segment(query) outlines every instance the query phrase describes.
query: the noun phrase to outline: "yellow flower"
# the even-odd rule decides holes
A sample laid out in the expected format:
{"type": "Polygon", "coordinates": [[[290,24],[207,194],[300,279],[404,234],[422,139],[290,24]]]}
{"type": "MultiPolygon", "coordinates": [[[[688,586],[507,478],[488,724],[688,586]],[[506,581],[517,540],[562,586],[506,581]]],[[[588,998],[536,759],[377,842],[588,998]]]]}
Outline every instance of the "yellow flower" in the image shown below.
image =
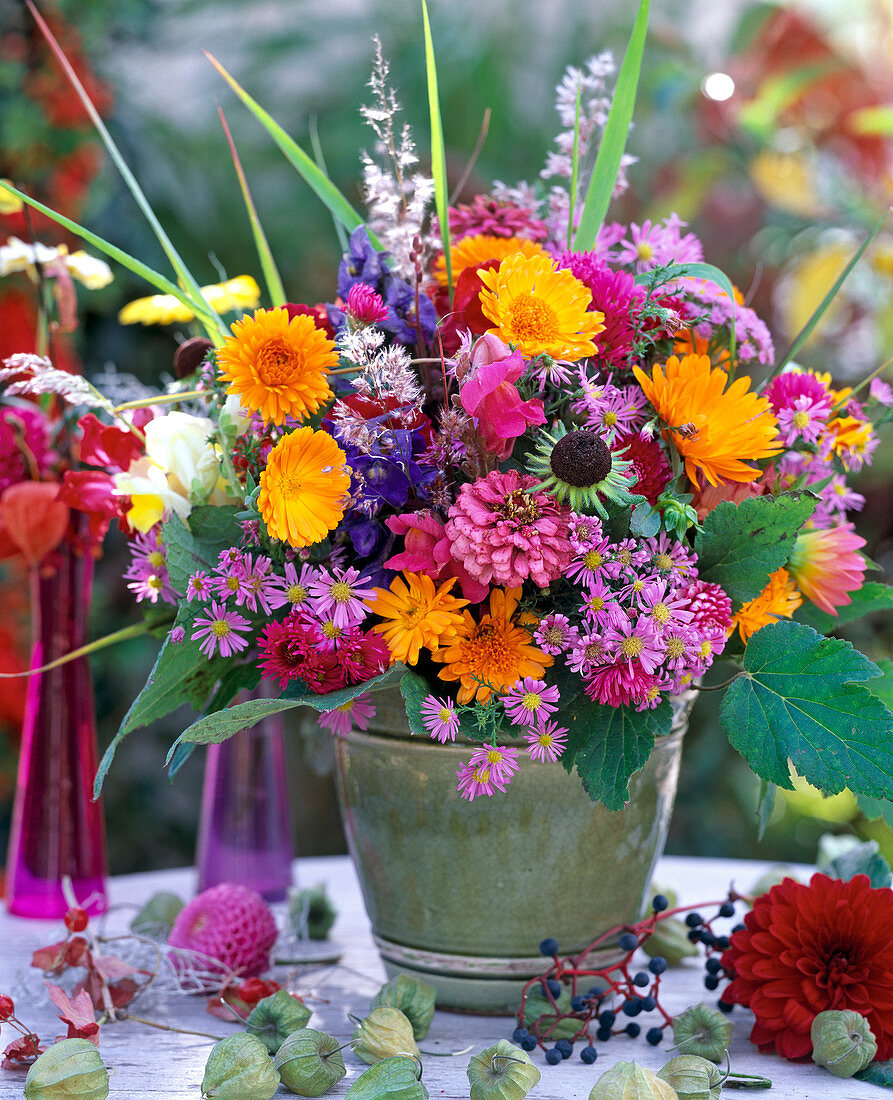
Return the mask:
{"type": "Polygon", "coordinates": [[[417,663],[421,648],[432,650],[455,640],[463,619],[458,611],[469,602],[448,594],[457,578],[450,579],[436,588],[430,576],[404,571],[402,575],[394,578],[389,591],[381,588],[375,588],[376,598],[365,601],[375,614],[390,621],[376,625],[371,629],[383,635],[394,660],[412,664],[417,663]]]}
{"type": "Polygon", "coordinates": [[[479,624],[466,609],[455,642],[435,652],[432,659],[447,666],[438,674],[442,680],[461,682],[457,697],[461,705],[475,700],[486,703],[494,692],[503,693],[525,676],[541,679],[546,668],[552,665],[553,659],[530,643],[530,634],[513,617],[522,590],[494,588],[490,593],[489,614],[483,613],[479,624]]]}
{"type": "Polygon", "coordinates": [[[750,636],[764,626],[781,619],[790,619],[795,611],[801,606],[803,599],[796,585],[790,577],[786,569],[780,568],[773,573],[763,591],[754,599],[743,605],[737,614],[733,617],[730,632],[737,626],[742,640],[745,644],[750,636]]]}
{"type": "Polygon", "coordinates": [[[266,421],[281,425],[287,416],[299,419],[318,410],[331,396],[326,374],[339,362],[335,344],[315,324],[311,317],[302,314],[291,319],[284,308],[256,310],[253,317],[243,317],[232,325],[232,334],[216,352],[220,377],[231,383],[226,392],[239,395],[244,408],[259,412],[266,421]]]}
{"type": "MultiPolygon", "coordinates": [[[[118,316],[119,322],[123,324],[140,323],[144,325],[185,323],[195,318],[195,313],[172,295],[157,294],[135,300],[123,307],[118,316]]],[[[255,280],[247,275],[232,279],[220,284],[214,284],[200,288],[203,297],[216,312],[221,314],[255,308],[260,300],[260,290],[255,280]]]]}
{"type": "Polygon", "coordinates": [[[303,427],[283,437],[269,454],[266,467],[260,476],[259,510],[270,536],[300,548],[320,541],[341,521],[351,478],[344,464],[346,455],[327,432],[303,427]]]}
{"type": "MultiPolygon", "coordinates": [[[[512,237],[498,237],[486,234],[477,234],[464,237],[451,247],[450,253],[453,284],[457,283],[459,276],[464,269],[491,260],[501,261],[510,255],[520,253],[528,257],[545,254],[542,245],[528,239],[512,237]]],[[[446,286],[447,281],[445,260],[442,253],[437,259],[434,274],[441,285],[446,286]]]]}
{"type": "Polygon", "coordinates": [[[481,271],[480,277],[485,289],[480,292],[481,311],[497,326],[488,330],[519,350],[526,358],[545,353],[555,358],[575,361],[595,354],[598,349],[591,338],[604,329],[602,312],[588,311],[591,300],[591,291],[567,270],[555,270],[552,260],[545,254],[527,257],[519,251],[502,261],[498,270],[481,271]]]}
{"type": "Polygon", "coordinates": [[[664,366],[654,365],[651,378],[637,366],[634,373],[649,401],[665,425],[663,437],[672,442],[685,462],[686,472],[692,484],[697,486],[699,470],[711,485],[717,486],[721,480],[747,482],[758,480],[762,472],[742,460],[772,457],[784,448],[776,441],[777,423],[767,400],[750,391],[750,378],[742,375],[725,391],[728,374],[720,369],[712,369],[709,356],[687,355],[680,359],[673,355],[664,366]]]}
{"type": "Polygon", "coordinates": [[[0,179],[0,215],[7,215],[19,213],[24,209],[24,204],[22,200],[8,190],[5,185],[8,184],[12,185],[8,179],[0,179]]]}

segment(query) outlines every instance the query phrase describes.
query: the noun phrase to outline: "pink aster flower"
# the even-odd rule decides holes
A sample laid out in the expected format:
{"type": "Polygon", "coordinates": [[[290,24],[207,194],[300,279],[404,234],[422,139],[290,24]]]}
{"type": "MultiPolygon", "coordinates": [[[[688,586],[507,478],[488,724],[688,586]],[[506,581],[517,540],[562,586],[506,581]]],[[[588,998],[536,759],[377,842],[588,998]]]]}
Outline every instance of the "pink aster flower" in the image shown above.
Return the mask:
{"type": "Polygon", "coordinates": [[[242,566],[243,574],[242,583],[236,593],[236,602],[238,606],[246,606],[250,612],[256,612],[259,607],[268,616],[273,609],[273,605],[277,600],[279,588],[278,579],[271,573],[272,563],[269,557],[258,554],[255,561],[250,553],[246,553],[243,558],[242,566]]]}
{"type": "Polygon", "coordinates": [[[208,616],[201,616],[196,618],[193,625],[199,629],[194,630],[191,636],[192,641],[204,638],[199,648],[210,659],[218,650],[221,657],[228,657],[248,646],[248,641],[238,631],[248,631],[250,625],[249,620],[234,612],[230,611],[222,604],[212,600],[208,616]]]}
{"type": "Polygon", "coordinates": [[[168,639],[171,644],[178,645],[183,643],[185,639],[185,629],[181,626],[175,626],[169,631],[168,639]]]}
{"type": "Polygon", "coordinates": [[[489,797],[494,795],[497,791],[504,792],[507,784],[503,780],[498,780],[486,764],[476,764],[470,762],[461,766],[457,770],[457,790],[464,799],[470,801],[479,796],[484,795],[489,797]]]}
{"type": "Polygon", "coordinates": [[[688,624],[693,620],[694,614],[689,608],[689,601],[676,590],[669,590],[668,580],[661,578],[653,578],[644,591],[640,605],[642,614],[648,617],[661,635],[669,631],[688,624]]]}
{"type": "Polygon", "coordinates": [[[276,583],[268,594],[268,599],[272,608],[276,609],[288,603],[293,611],[306,606],[310,598],[310,589],[318,574],[318,569],[306,563],[302,564],[299,572],[293,562],[286,562],[284,566],[284,577],[276,577],[276,583]]]}
{"type": "Polygon", "coordinates": [[[569,648],[578,638],[576,628],[572,627],[567,616],[559,613],[550,613],[543,617],[533,635],[534,640],[541,651],[553,656],[566,652],[569,648]]]}
{"type": "Polygon", "coordinates": [[[827,404],[829,412],[832,404],[830,392],[826,384],[813,373],[794,368],[775,376],[762,391],[762,395],[768,399],[773,411],[777,415],[781,410],[793,407],[797,400],[806,397],[811,405],[827,404]]]}
{"type": "Polygon", "coordinates": [[[499,746],[485,743],[472,753],[469,763],[476,766],[485,766],[489,771],[494,783],[502,786],[502,790],[510,782],[513,776],[520,766],[518,761],[519,749],[508,746],[499,746]]]}
{"type": "Polygon", "coordinates": [[[601,433],[609,444],[620,434],[627,434],[639,430],[646,418],[647,399],[639,386],[614,386],[610,374],[604,382],[585,385],[582,389],[582,396],[572,404],[572,410],[585,418],[584,427],[593,429],[601,433]]]}
{"type": "Polygon", "coordinates": [[[566,748],[568,731],[566,728],[557,726],[553,721],[545,721],[541,727],[525,735],[528,756],[535,761],[552,763],[557,761],[566,748]]]}
{"type": "Polygon", "coordinates": [[[548,715],[552,714],[558,709],[559,693],[557,686],[547,686],[545,681],[526,676],[515,684],[501,699],[506,713],[513,725],[534,726],[542,726],[548,715]]]}
{"type": "Polygon", "coordinates": [[[611,664],[599,666],[590,674],[585,684],[585,693],[595,701],[607,706],[615,707],[631,705],[645,699],[652,687],[659,682],[653,672],[646,671],[639,662],[620,659],[611,664]]]}
{"type": "Polygon", "coordinates": [[[580,633],[577,642],[572,647],[567,663],[570,670],[579,674],[584,678],[592,673],[597,666],[601,665],[610,659],[605,645],[600,634],[594,631],[580,633]]]}
{"type": "Polygon", "coordinates": [[[459,729],[459,718],[452,700],[440,700],[430,693],[420,707],[420,712],[423,723],[433,739],[442,743],[453,742],[459,729]]]}
{"type": "Polygon", "coordinates": [[[537,478],[510,470],[504,473],[493,471],[484,478],[462,486],[457,499],[450,509],[446,530],[453,556],[480,582],[519,588],[528,577],[541,587],[546,587],[564,573],[572,559],[572,548],[566,534],[571,511],[546,493],[534,491],[537,478]]]}
{"type": "Polygon", "coordinates": [[[604,634],[605,645],[614,652],[617,662],[640,666],[647,673],[653,673],[662,662],[665,654],[665,649],[653,624],[646,616],[640,615],[636,620],[615,621],[604,634]]]}
{"type": "Polygon", "coordinates": [[[345,569],[321,570],[309,586],[314,613],[321,616],[330,615],[336,625],[342,628],[360,622],[368,613],[368,609],[361,601],[374,597],[374,588],[365,583],[358,583],[360,574],[353,566],[345,569]]]}
{"type": "Polygon", "coordinates": [[[376,714],[376,707],[371,703],[369,695],[360,695],[331,710],[322,712],[318,716],[317,720],[320,727],[329,729],[338,736],[346,737],[354,724],[359,730],[366,730],[371,719],[376,714]]]}
{"type": "Polygon", "coordinates": [[[581,604],[581,611],[590,629],[602,633],[616,621],[624,621],[627,617],[626,612],[618,600],[618,596],[603,580],[597,579],[584,592],[581,604]]]}
{"type": "Polygon", "coordinates": [[[677,584],[685,578],[690,579],[697,575],[697,558],[691,549],[672,538],[664,531],[657,538],[646,540],[646,545],[649,555],[649,566],[655,573],[666,576],[677,584]]]}
{"type": "Polygon", "coordinates": [[[672,263],[699,262],[703,260],[703,248],[698,238],[692,233],[683,234],[681,230],[686,226],[674,212],[661,224],[647,220],[640,225],[633,223],[629,226],[629,240],[620,241],[617,253],[619,263],[634,264],[637,271],[641,272],[672,263]]]}
{"type": "Polygon", "coordinates": [[[207,602],[211,597],[212,591],[211,579],[207,573],[202,570],[191,575],[187,583],[187,588],[186,597],[188,602],[195,600],[202,602],[207,602]]]}
{"type": "Polygon", "coordinates": [[[472,352],[470,369],[465,376],[460,389],[460,401],[468,414],[477,418],[479,434],[483,448],[502,460],[510,455],[516,438],[524,433],[529,426],[543,425],[546,421],[542,402],[537,399],[522,401],[515,384],[524,372],[525,364],[520,352],[514,352],[495,335],[486,334],[477,341],[472,352]]]}
{"type": "Polygon", "coordinates": [[[388,317],[388,308],[381,297],[372,287],[367,284],[361,282],[353,285],[348,293],[346,310],[352,321],[361,326],[367,326],[379,324],[388,317]]]}
{"type": "Polygon", "coordinates": [[[797,439],[809,443],[815,443],[825,427],[826,421],[831,409],[830,394],[826,400],[815,402],[806,394],[795,399],[793,403],[780,409],[777,414],[779,434],[786,446],[792,446],[797,439]]]}
{"type": "Polygon", "coordinates": [[[606,571],[611,558],[611,544],[609,539],[605,537],[596,542],[592,542],[576,555],[565,572],[565,578],[585,587],[591,587],[606,571]]]}
{"type": "Polygon", "coordinates": [[[893,388],[887,383],[879,378],[874,378],[871,383],[869,389],[870,398],[888,407],[893,406],[893,388]]]}

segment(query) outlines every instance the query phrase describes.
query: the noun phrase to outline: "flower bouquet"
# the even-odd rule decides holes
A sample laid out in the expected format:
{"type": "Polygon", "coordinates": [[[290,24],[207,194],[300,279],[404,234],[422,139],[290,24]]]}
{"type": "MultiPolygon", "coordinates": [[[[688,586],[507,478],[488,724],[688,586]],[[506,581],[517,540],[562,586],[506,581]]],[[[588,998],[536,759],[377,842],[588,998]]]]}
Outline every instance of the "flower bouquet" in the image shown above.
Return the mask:
{"type": "MultiPolygon", "coordinates": [[[[138,407],[143,453],[115,477],[122,517],[134,534],[128,584],[143,607],[171,606],[171,624],[154,668],[99,768],[99,786],[123,737],[189,701],[200,713],[170,751],[175,769],[196,744],[221,741],[269,713],[310,705],[336,735],[369,727],[384,688],[399,687],[411,734],[420,741],[465,744],[452,799],[499,804],[524,765],[576,771],[589,798],[615,812],[629,799],[629,784],[673,726],[674,702],[697,687],[719,657],[731,666],[721,713],[724,731],[763,782],[761,812],[765,815],[775,786],[791,787],[791,769],[824,791],[854,790],[872,817],[885,811],[893,790],[892,716],[878,696],[881,668],[828,632],[867,611],[893,606],[890,588],[863,580],[867,565],[848,515],[864,503],[846,482],[874,450],[876,424],[890,417],[891,389],[878,377],[845,389],[793,362],[808,332],[777,360],[768,330],[676,216],[629,227],[605,219],[611,197],[625,188],[626,140],[648,15],[643,2],[612,97],[613,62],[605,54],[567,72],[557,90],[562,130],[536,185],[494,183],[490,191],[450,205],[430,30],[425,22],[432,129],[432,173],[421,171],[378,47],[365,118],[374,131],[374,151],[363,155],[365,218],[218,62],[213,63],[349,233],[330,303],[307,305],[288,301],[236,156],[270,306],[259,309],[248,279],[200,289],[159,227],[179,282],[175,284],[78,226],[68,225],[163,292],[129,307],[125,320],[194,323],[197,329],[175,354],[179,381],[155,397],[106,407],[122,431],[138,407]],[[263,680],[278,687],[278,696],[231,703],[263,680]]],[[[32,385],[38,391],[50,364],[37,364],[32,385]]]]}

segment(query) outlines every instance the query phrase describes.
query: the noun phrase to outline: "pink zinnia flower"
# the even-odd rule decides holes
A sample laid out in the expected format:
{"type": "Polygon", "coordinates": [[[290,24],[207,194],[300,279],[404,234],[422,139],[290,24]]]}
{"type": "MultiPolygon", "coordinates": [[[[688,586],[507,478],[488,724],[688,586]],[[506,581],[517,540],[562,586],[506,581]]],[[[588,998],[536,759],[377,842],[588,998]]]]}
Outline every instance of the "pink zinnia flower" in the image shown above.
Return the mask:
{"type": "Polygon", "coordinates": [[[787,566],[788,571],[802,593],[821,609],[833,616],[838,616],[837,607],[851,603],[850,592],[859,589],[863,583],[867,563],[858,550],[865,545],[865,540],[855,534],[852,523],[829,529],[806,531],[799,534],[787,566]]]}
{"type": "Polygon", "coordinates": [[[459,729],[459,718],[452,700],[441,700],[430,694],[421,705],[420,710],[423,723],[433,739],[442,743],[453,742],[459,729]]]}
{"type": "Polygon", "coordinates": [[[546,587],[564,573],[572,558],[572,548],[567,536],[570,510],[545,493],[533,491],[537,478],[511,470],[504,473],[493,471],[484,478],[462,486],[455,504],[450,509],[446,530],[453,556],[480,582],[519,588],[528,577],[541,587],[546,587]]]}
{"type": "Polygon", "coordinates": [[[361,730],[367,729],[369,722],[376,712],[376,707],[372,704],[368,695],[361,695],[329,711],[320,712],[317,720],[320,727],[329,729],[338,736],[346,737],[354,724],[361,730]]]}
{"type": "Polygon", "coordinates": [[[227,657],[247,647],[248,641],[237,632],[249,630],[250,625],[249,620],[234,612],[228,611],[224,605],[212,600],[208,617],[196,617],[193,625],[198,628],[191,635],[192,640],[204,639],[199,649],[210,659],[218,650],[221,657],[227,657]]]}
{"type": "Polygon", "coordinates": [[[559,693],[557,686],[547,686],[545,681],[526,676],[515,684],[501,699],[506,713],[513,725],[542,726],[548,715],[552,714],[558,709],[559,693]]]}
{"type": "Polygon", "coordinates": [[[554,762],[558,760],[566,747],[568,730],[550,721],[546,721],[540,728],[525,735],[528,756],[532,759],[539,762],[554,762]]]}
{"type": "Polygon", "coordinates": [[[682,601],[691,615],[690,628],[697,635],[714,634],[718,632],[724,638],[730,629],[732,621],[731,599],[718,584],[696,579],[676,589],[675,596],[682,601]]]}
{"type": "Polygon", "coordinates": [[[349,289],[346,310],[350,317],[356,324],[365,326],[378,324],[386,319],[388,315],[388,308],[379,294],[370,285],[363,283],[356,283],[349,289]]]}
{"type": "Polygon", "coordinates": [[[478,419],[478,431],[483,447],[502,460],[510,455],[516,438],[524,433],[528,427],[544,424],[546,420],[542,402],[537,399],[522,401],[515,384],[526,369],[520,352],[514,352],[495,335],[487,334],[478,340],[472,352],[470,368],[460,388],[460,400],[465,411],[478,419]]]}
{"type": "MultiPolygon", "coordinates": [[[[534,218],[531,212],[508,200],[501,200],[486,194],[477,194],[470,203],[461,203],[447,209],[451,237],[455,242],[469,235],[485,234],[491,236],[507,238],[516,237],[539,241],[543,241],[549,232],[545,223],[534,218]]],[[[433,226],[433,232],[439,231],[433,226]]]]}

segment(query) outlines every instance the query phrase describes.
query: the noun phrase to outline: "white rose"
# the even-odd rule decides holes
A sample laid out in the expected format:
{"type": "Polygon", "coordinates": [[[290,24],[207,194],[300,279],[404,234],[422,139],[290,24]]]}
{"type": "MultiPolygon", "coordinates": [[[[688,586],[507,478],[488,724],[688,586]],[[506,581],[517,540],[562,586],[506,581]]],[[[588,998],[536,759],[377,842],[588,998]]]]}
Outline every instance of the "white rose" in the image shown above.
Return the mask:
{"type": "Polygon", "coordinates": [[[216,487],[219,477],[218,459],[209,439],[214,430],[214,423],[208,418],[192,416],[178,411],[172,411],[149,422],[144,429],[146,438],[145,454],[166,473],[169,488],[188,499],[194,481],[198,482],[201,491],[206,497],[216,487]]]}

